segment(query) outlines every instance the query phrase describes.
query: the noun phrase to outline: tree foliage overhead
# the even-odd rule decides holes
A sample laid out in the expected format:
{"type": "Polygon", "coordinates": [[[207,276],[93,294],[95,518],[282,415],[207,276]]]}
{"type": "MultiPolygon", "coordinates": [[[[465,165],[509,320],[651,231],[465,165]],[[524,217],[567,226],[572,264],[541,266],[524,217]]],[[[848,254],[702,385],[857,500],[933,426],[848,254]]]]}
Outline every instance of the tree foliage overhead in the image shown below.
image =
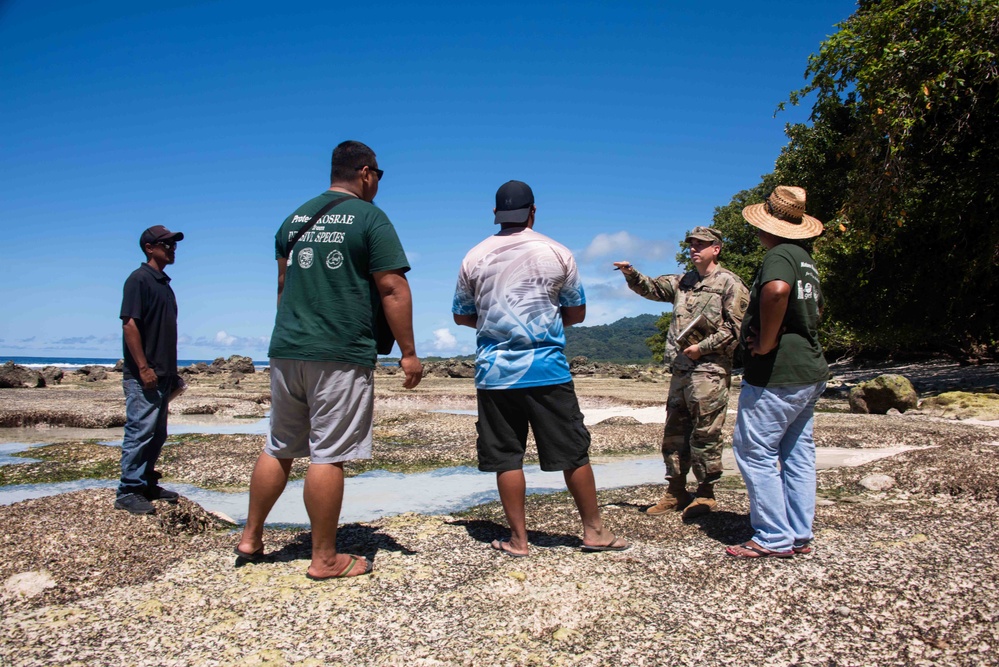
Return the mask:
{"type": "MultiPolygon", "coordinates": [[[[822,274],[827,305],[823,327],[826,344],[834,348],[887,350],[932,349],[979,353],[996,351],[999,334],[999,83],[999,3],[992,0],[861,0],[858,8],[808,61],[805,86],[789,96],[794,105],[814,95],[810,124],[786,127],[790,143],[783,149],[773,172],[757,187],[737,194],[729,205],[716,210],[715,223],[726,235],[727,247],[741,247],[746,240],[739,228],[742,206],[759,201],[778,183],[804,186],[808,192],[808,211],[825,222],[826,233],[814,243],[814,255],[822,274]]],[[[759,260],[751,247],[743,262],[729,255],[728,266],[739,273],[759,260]]]]}

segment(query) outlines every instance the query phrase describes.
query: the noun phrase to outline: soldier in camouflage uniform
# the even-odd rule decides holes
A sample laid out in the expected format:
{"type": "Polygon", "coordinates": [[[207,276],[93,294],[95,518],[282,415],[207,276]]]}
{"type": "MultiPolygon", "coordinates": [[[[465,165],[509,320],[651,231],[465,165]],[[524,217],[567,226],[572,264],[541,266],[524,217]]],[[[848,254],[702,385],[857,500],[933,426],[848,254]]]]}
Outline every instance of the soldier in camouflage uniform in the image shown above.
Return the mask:
{"type": "Polygon", "coordinates": [[[664,359],[670,368],[671,376],[662,449],[666,470],[667,490],[657,504],[647,509],[646,514],[659,515],[682,510],[684,519],[708,513],[717,506],[712,486],[722,475],[722,450],[721,433],[727,410],[733,355],[738,343],[740,326],[748,305],[749,292],[740,278],[717,263],[722,244],[722,234],[713,228],[698,226],[687,237],[695,270],[682,275],[668,275],[652,278],[639,273],[627,262],[613,263],[623,273],[631,290],[648,299],[674,303],[673,317],[667,333],[664,359]],[[701,331],[711,332],[699,342],[683,346],[677,342],[678,335],[701,314],[709,323],[701,331]],[[693,496],[686,490],[686,479],[691,467],[699,484],[693,496]]]}

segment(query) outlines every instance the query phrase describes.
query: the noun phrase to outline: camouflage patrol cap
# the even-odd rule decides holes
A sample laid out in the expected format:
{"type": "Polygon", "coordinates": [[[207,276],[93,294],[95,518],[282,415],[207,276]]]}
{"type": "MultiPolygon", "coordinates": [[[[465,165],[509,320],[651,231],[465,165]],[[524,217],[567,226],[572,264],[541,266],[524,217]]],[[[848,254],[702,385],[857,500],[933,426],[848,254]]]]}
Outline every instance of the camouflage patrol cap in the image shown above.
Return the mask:
{"type": "Polygon", "coordinates": [[[722,234],[716,229],[711,227],[697,226],[692,231],[687,234],[685,241],[689,244],[692,239],[696,239],[712,243],[722,244],[722,234]]]}

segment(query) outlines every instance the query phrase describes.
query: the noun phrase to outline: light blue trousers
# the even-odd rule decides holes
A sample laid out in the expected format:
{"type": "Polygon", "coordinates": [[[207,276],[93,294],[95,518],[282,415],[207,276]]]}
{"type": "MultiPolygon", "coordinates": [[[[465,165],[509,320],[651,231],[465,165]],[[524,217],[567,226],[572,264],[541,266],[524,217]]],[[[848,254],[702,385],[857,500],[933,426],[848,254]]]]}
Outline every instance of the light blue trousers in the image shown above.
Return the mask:
{"type": "Polygon", "coordinates": [[[816,496],[815,447],[813,437],[814,406],[826,386],[823,382],[814,385],[763,388],[743,383],[740,391],[737,420],[733,437],[733,449],[738,466],[746,484],[750,501],[750,518],[754,533],[753,541],[767,550],[786,551],[811,541],[816,496]]]}

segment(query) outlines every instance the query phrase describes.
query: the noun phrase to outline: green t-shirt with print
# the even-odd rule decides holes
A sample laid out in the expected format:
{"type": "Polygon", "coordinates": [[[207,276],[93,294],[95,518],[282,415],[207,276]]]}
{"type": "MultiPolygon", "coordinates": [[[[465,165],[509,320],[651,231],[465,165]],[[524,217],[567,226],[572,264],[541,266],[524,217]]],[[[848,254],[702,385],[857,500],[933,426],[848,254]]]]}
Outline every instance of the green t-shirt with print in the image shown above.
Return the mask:
{"type": "Polygon", "coordinates": [[[761,387],[800,386],[826,381],[828,377],[828,367],[818,340],[818,324],[823,301],[819,277],[810,254],[800,246],[790,243],[782,243],[767,252],[750,290],[750,300],[747,312],[742,324],[741,335],[745,364],[743,379],[749,384],[761,387]],[[764,284],[779,279],[792,287],[777,347],[766,355],[754,356],[749,353],[746,344],[746,334],[755,336],[760,328],[760,295],[764,284]]]}
{"type": "Polygon", "coordinates": [[[314,361],[334,361],[374,368],[376,362],[375,321],[380,302],[372,276],[375,272],[410,269],[406,256],[393,225],[383,211],[372,204],[342,192],[327,191],[302,205],[284,221],[275,236],[276,257],[288,259],[284,284],[268,352],[268,357],[314,361]],[[299,229],[328,202],[343,197],[352,197],[329,210],[289,251],[288,245],[299,229]]]}

